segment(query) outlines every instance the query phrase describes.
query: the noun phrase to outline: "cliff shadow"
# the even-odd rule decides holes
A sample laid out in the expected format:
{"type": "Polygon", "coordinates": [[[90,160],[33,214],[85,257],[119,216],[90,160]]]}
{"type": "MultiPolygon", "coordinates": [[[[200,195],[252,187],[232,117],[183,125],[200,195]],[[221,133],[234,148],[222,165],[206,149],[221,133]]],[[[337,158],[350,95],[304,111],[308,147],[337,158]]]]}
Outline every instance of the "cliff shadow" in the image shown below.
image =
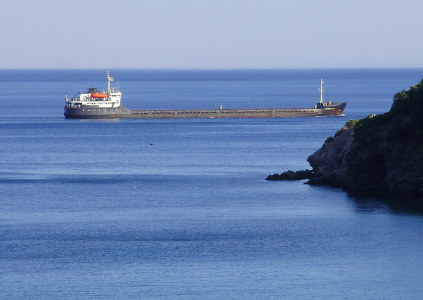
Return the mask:
{"type": "Polygon", "coordinates": [[[384,211],[391,214],[402,214],[423,215],[423,199],[419,198],[400,195],[392,195],[361,193],[355,193],[347,192],[348,196],[354,203],[358,211],[363,213],[368,212],[384,211]]]}

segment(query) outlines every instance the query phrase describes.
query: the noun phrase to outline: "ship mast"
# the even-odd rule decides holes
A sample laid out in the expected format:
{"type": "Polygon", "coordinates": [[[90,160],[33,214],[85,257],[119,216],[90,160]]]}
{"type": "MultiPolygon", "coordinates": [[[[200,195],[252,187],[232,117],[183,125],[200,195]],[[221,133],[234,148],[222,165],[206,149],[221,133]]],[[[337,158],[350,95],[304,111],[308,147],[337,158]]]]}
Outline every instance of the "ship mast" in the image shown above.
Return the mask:
{"type": "Polygon", "coordinates": [[[323,103],[323,82],[324,84],[323,79],[321,79],[321,85],[319,90],[320,92],[320,103],[323,103]]]}
{"type": "Polygon", "coordinates": [[[108,86],[108,92],[110,95],[111,91],[110,82],[115,80],[114,79],[113,77],[110,77],[109,73],[109,69],[107,72],[108,86]]]}

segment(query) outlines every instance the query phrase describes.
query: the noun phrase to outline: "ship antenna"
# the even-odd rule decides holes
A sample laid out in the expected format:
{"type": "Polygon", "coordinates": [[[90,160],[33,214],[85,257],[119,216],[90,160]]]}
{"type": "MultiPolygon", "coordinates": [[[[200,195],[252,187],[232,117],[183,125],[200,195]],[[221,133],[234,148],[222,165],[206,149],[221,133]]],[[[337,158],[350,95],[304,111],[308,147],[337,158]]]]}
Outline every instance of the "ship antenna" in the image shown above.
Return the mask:
{"type": "Polygon", "coordinates": [[[109,95],[111,91],[110,82],[115,80],[114,79],[113,77],[110,77],[109,73],[109,69],[107,72],[108,86],[108,91],[109,95]]]}
{"type": "Polygon", "coordinates": [[[321,85],[319,90],[320,92],[320,103],[323,103],[323,82],[324,84],[323,79],[321,79],[321,85]]]}

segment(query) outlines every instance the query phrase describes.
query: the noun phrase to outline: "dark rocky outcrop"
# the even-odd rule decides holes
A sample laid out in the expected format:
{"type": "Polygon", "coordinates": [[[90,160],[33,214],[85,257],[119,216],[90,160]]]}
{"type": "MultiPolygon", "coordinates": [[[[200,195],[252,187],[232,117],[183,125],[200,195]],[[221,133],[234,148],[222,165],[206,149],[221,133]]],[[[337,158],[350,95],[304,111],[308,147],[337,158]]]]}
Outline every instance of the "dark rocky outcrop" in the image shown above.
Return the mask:
{"type": "Polygon", "coordinates": [[[270,175],[265,179],[268,180],[295,180],[301,180],[314,178],[314,173],[312,170],[306,169],[307,170],[296,171],[296,172],[289,170],[284,172],[280,174],[274,174],[270,175]]]}
{"type": "MultiPolygon", "coordinates": [[[[423,197],[423,81],[407,91],[403,91],[395,95],[393,104],[389,112],[381,115],[367,117],[357,121],[351,120],[332,137],[328,138],[321,148],[308,158],[314,176],[310,177],[309,184],[322,184],[339,187],[352,192],[372,192],[407,195],[423,197]]],[[[274,174],[269,179],[278,178],[274,174]]]]}

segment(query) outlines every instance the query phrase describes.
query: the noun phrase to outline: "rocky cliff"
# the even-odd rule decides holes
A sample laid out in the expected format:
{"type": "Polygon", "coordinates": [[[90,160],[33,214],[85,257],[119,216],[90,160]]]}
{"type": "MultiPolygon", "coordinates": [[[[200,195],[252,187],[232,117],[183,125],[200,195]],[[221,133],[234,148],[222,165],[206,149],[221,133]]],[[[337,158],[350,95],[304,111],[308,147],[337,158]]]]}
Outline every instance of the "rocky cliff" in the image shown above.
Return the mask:
{"type": "MultiPolygon", "coordinates": [[[[308,176],[310,184],[322,184],[340,187],[353,192],[368,192],[395,193],[423,197],[423,81],[407,90],[396,94],[390,111],[381,115],[371,116],[357,121],[351,120],[332,137],[328,138],[321,148],[309,157],[308,161],[312,168],[313,176],[308,176]]],[[[276,174],[268,177],[269,180],[284,180],[276,174]]]]}

